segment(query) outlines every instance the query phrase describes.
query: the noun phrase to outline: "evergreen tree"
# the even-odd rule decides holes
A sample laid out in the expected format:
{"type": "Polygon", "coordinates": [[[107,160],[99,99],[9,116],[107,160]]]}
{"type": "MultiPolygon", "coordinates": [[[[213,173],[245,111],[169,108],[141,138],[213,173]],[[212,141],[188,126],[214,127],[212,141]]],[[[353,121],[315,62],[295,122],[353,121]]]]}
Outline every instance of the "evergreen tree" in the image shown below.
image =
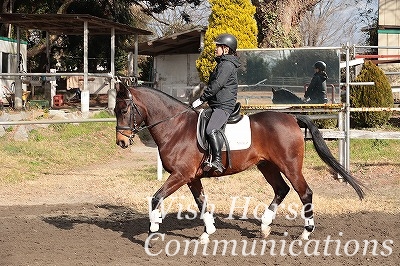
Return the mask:
{"type": "Polygon", "coordinates": [[[217,36],[223,33],[229,33],[234,35],[238,41],[238,48],[257,48],[257,24],[254,18],[255,9],[250,0],[210,0],[211,10],[211,14],[209,18],[209,23],[208,28],[205,34],[204,44],[204,48],[200,56],[196,62],[196,67],[199,73],[200,80],[207,83],[209,78],[210,73],[216,64],[214,59],[215,53],[215,44],[214,42],[217,36]]]}
{"type": "MultiPolygon", "coordinates": [[[[350,103],[351,107],[393,107],[393,93],[388,79],[384,73],[380,68],[370,61],[366,61],[361,71],[357,77],[355,82],[375,82],[374,86],[369,85],[355,86],[350,86],[350,103]]],[[[351,122],[354,127],[364,127],[371,128],[381,126],[388,122],[392,112],[386,111],[372,111],[370,112],[352,112],[351,117],[351,122]]]]}

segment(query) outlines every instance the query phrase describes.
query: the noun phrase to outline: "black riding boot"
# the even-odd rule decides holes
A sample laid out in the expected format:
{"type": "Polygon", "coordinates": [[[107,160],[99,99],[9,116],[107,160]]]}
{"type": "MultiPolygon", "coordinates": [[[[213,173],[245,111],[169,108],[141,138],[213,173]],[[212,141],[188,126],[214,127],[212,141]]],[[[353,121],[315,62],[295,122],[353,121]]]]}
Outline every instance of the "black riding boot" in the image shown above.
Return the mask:
{"type": "Polygon", "coordinates": [[[225,169],[223,163],[222,165],[221,156],[221,152],[223,144],[223,141],[218,131],[219,130],[212,130],[208,136],[208,139],[212,153],[212,161],[210,166],[206,166],[204,170],[206,171],[210,171],[214,170],[217,174],[221,174],[224,170],[225,169]]]}

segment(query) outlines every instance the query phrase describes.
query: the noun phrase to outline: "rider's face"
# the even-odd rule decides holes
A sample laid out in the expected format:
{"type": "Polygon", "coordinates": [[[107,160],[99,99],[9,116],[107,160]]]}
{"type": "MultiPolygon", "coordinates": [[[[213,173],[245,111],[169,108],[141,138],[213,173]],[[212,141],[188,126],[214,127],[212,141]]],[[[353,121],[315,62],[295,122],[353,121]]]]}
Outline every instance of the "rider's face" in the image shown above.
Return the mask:
{"type": "Polygon", "coordinates": [[[221,56],[226,53],[227,53],[227,47],[226,47],[222,45],[216,45],[215,52],[215,56],[217,57],[221,56]]]}

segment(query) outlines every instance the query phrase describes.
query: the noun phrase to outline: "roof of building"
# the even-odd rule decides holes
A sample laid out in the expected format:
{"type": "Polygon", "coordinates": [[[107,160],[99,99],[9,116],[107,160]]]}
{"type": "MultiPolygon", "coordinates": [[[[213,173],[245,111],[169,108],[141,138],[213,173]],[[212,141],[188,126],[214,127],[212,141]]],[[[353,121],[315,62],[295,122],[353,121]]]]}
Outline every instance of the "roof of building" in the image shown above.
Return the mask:
{"type": "Polygon", "coordinates": [[[153,33],[149,31],[137,28],[124,24],[86,14],[33,14],[11,13],[2,13],[0,16],[0,22],[10,24],[27,29],[36,29],[46,31],[51,34],[82,35],[84,34],[84,22],[88,23],[89,35],[102,35],[111,34],[111,29],[114,28],[116,35],[130,35],[134,34],[145,35],[152,35],[153,33]]]}
{"type": "Polygon", "coordinates": [[[202,47],[203,40],[203,36],[206,30],[206,27],[198,27],[186,31],[177,33],[161,38],[145,42],[139,44],[138,50],[140,55],[147,55],[154,56],[162,54],[162,55],[175,54],[183,54],[200,53],[202,47]]]}

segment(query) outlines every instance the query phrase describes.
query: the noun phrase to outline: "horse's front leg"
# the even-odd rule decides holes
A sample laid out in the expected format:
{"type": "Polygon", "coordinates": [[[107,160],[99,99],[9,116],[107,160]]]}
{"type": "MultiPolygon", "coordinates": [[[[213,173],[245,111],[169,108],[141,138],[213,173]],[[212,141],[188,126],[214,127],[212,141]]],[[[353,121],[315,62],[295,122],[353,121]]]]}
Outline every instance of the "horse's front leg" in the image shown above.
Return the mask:
{"type": "Polygon", "coordinates": [[[201,179],[196,179],[187,184],[189,185],[188,186],[191,191],[197,205],[201,213],[201,217],[203,220],[205,228],[203,233],[200,237],[200,243],[205,244],[209,242],[209,235],[213,234],[216,230],[214,223],[213,210],[211,212],[207,211],[207,202],[206,197],[204,194],[203,185],[202,187],[201,179]]]}
{"type": "Polygon", "coordinates": [[[149,230],[149,235],[154,235],[150,238],[155,239],[155,233],[159,232],[160,223],[162,223],[162,214],[160,208],[162,201],[173,193],[183,185],[187,183],[187,182],[180,173],[172,173],[165,182],[153,196],[151,202],[151,206],[149,230]]]}

